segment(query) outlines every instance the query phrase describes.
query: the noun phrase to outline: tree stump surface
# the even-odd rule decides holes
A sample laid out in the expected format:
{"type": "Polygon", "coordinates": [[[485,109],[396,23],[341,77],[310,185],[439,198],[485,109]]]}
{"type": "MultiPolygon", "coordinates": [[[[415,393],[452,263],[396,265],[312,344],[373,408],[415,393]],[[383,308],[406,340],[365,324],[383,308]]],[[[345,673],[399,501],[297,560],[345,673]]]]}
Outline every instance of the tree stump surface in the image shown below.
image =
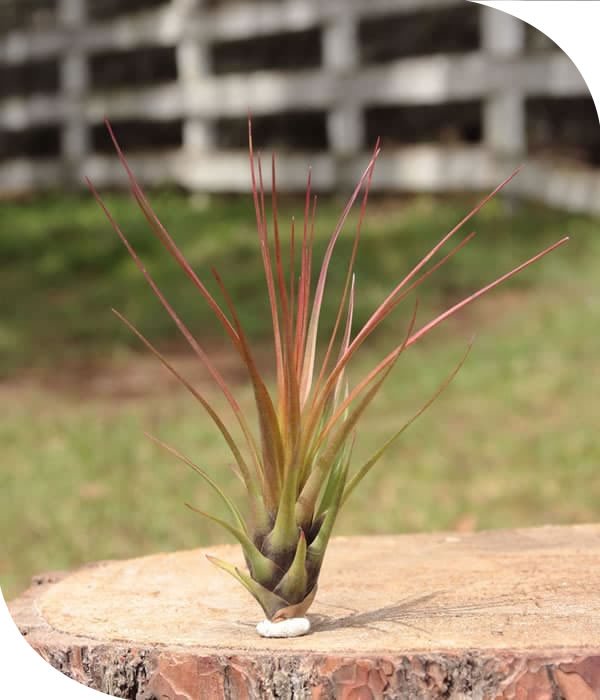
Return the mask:
{"type": "Polygon", "coordinates": [[[314,632],[305,637],[284,640],[258,638],[254,628],[263,615],[254,600],[226,573],[213,567],[202,554],[209,553],[243,566],[240,548],[232,545],[154,555],[131,560],[100,562],[71,573],[36,577],[31,588],[9,605],[14,620],[33,648],[52,665],[76,680],[116,697],[144,700],[253,699],[367,700],[373,698],[425,699],[430,698],[517,700],[597,700],[600,696],[600,524],[473,533],[335,538],[330,544],[311,617],[314,632]]]}

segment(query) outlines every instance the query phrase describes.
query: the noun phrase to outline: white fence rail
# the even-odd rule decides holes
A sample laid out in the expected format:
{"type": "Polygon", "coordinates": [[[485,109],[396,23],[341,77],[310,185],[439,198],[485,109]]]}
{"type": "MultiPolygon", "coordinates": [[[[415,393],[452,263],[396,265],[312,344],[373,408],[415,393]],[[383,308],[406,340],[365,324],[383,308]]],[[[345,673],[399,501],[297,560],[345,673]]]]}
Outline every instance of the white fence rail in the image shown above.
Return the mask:
{"type": "Polygon", "coordinates": [[[201,0],[167,0],[155,9],[102,21],[90,19],[86,11],[89,0],[58,0],[55,25],[45,29],[13,31],[0,37],[0,70],[36,62],[57,62],[57,91],[0,98],[0,132],[8,139],[12,133],[55,125],[59,131],[57,152],[45,158],[14,154],[0,161],[0,193],[6,194],[81,182],[85,173],[102,185],[119,185],[124,177],[113,155],[95,150],[92,133],[106,114],[113,120],[177,121],[181,128],[180,144],[131,154],[131,161],[142,182],[152,184],[175,183],[197,191],[243,191],[249,188],[246,157],[241,150],[220,149],[216,135],[217,120],[245,117],[249,109],[255,117],[313,110],[324,115],[327,146],[317,152],[285,151],[280,155],[279,187],[290,190],[303,188],[307,167],[311,165],[316,186],[322,189],[344,188],[356,177],[368,154],[366,111],[373,107],[431,106],[476,101],[481,104],[481,139],[475,144],[406,144],[383,151],[373,187],[401,191],[483,190],[498,182],[519,162],[530,164],[510,187],[553,205],[600,213],[600,172],[592,168],[549,164],[527,154],[526,99],[589,97],[587,86],[569,59],[558,48],[537,53],[526,50],[524,24],[506,14],[479,6],[479,47],[472,51],[400,58],[374,64],[362,61],[358,26],[365,19],[463,6],[465,0],[278,0],[205,6],[201,0]],[[311,30],[319,31],[320,65],[304,69],[270,69],[220,74],[211,66],[211,46],[219,42],[311,30]],[[150,47],[173,47],[176,73],[168,83],[104,88],[93,85],[90,58],[99,53],[150,47]]]}

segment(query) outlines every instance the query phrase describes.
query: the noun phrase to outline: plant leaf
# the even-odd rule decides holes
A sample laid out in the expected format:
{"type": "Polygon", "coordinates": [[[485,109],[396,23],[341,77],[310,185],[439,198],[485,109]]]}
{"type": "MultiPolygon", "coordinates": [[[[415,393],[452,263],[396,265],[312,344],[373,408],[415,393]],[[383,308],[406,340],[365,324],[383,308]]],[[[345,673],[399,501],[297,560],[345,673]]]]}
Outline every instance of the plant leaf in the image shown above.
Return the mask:
{"type": "MultiPolygon", "coordinates": [[[[197,276],[173,240],[156,215],[138,183],[133,172],[128,163],[117,140],[109,121],[105,118],[105,124],[118,156],[129,179],[131,191],[152,230],[205,298],[235,345],[237,340],[235,332],[229,321],[219,306],[205,286],[197,276]]],[[[86,178],[88,185],[95,194],[90,181],[86,178]]]]}
{"type": "Polygon", "coordinates": [[[257,405],[263,455],[264,485],[265,499],[268,507],[274,508],[277,502],[282,480],[281,466],[283,462],[283,446],[277,416],[269,393],[255,363],[249,344],[232,300],[218,272],[213,267],[213,274],[222,292],[232,316],[239,337],[244,361],[248,369],[254,392],[255,400],[257,405]]]}
{"type": "Polygon", "coordinates": [[[306,538],[303,531],[300,530],[296,552],[293,560],[289,568],[275,589],[275,593],[283,598],[291,604],[296,604],[302,601],[305,597],[307,584],[306,557],[307,549],[306,538]]]}
{"type": "Polygon", "coordinates": [[[350,463],[350,456],[344,463],[339,475],[339,480],[333,492],[334,496],[332,500],[329,508],[323,515],[323,521],[319,530],[316,536],[308,548],[307,555],[307,568],[315,570],[320,570],[329,540],[340,508],[342,504],[342,500],[350,463]]]}
{"type": "MultiPolygon", "coordinates": [[[[354,353],[364,341],[387,316],[400,300],[397,295],[405,286],[447,242],[454,235],[488,202],[516,176],[522,170],[522,166],[513,171],[510,175],[487,195],[436,244],[402,280],[388,295],[375,311],[357,335],[344,355],[338,362],[328,379],[322,393],[327,396],[336,378],[354,353]]],[[[411,289],[417,286],[468,242],[474,234],[470,234],[466,239],[430,270],[419,278],[417,282],[411,285],[411,289]]],[[[325,399],[321,396],[319,400],[315,400],[316,405],[320,406],[325,399]]],[[[411,290],[407,290],[402,296],[403,297],[411,290]]]]}
{"type": "MultiPolygon", "coordinates": [[[[375,329],[407,295],[417,287],[458,252],[476,235],[473,231],[440,260],[417,279],[399,295],[392,299],[390,294],[387,300],[380,305],[350,344],[344,349],[321,390],[321,395],[315,398],[311,412],[313,414],[318,414],[329,399],[332,389],[339,380],[353,355],[360,347],[366,339],[375,329]]],[[[307,421],[309,433],[314,425],[314,418],[311,414],[307,421]]]]}
{"type": "Polygon", "coordinates": [[[254,579],[260,583],[266,585],[271,583],[281,575],[281,573],[275,563],[263,555],[253,543],[245,532],[225,521],[217,517],[200,510],[186,503],[186,507],[198,514],[216,523],[229,532],[241,545],[245,556],[249,564],[251,574],[254,579]]]}
{"type": "MultiPolygon", "coordinates": [[[[316,383],[315,394],[321,385],[327,369],[343,313],[348,294],[350,293],[349,308],[347,319],[346,330],[348,334],[348,338],[344,337],[342,341],[342,355],[348,345],[352,315],[352,310],[354,286],[354,267],[358,250],[362,226],[365,216],[372,178],[373,172],[373,167],[367,177],[351,253],[348,264],[343,290],[337,312],[334,326],[316,383]]],[[[380,145],[380,141],[378,137],[374,149],[374,155],[378,152],[380,145]]]]}
{"type": "Polygon", "coordinates": [[[298,527],[295,516],[296,500],[300,470],[297,461],[299,448],[297,447],[285,472],[285,476],[275,520],[272,530],[265,538],[263,545],[263,551],[278,561],[284,560],[293,553],[297,545],[298,527]]]}
{"type": "MultiPolygon", "coordinates": [[[[346,324],[340,350],[340,358],[347,351],[350,341],[354,308],[355,292],[355,278],[353,274],[351,283],[346,324]]],[[[344,371],[340,372],[335,385],[333,396],[333,408],[337,407],[339,403],[339,398],[344,380],[344,371]]],[[[320,379],[317,382],[317,387],[321,384],[320,379]]],[[[324,363],[323,368],[326,367],[324,363]]]]}
{"type": "Polygon", "coordinates": [[[287,607],[287,602],[274,593],[263,586],[237,567],[229,563],[212,556],[206,555],[207,559],[213,564],[231,575],[248,590],[248,591],[257,601],[263,610],[268,619],[272,620],[278,611],[287,607]]]}
{"type": "Polygon", "coordinates": [[[138,329],[125,317],[113,308],[113,313],[128,327],[157,358],[170,373],[196,398],[207,412],[216,425],[230,448],[238,466],[246,487],[251,491],[254,486],[246,463],[242,456],[240,451],[228,430],[219,416],[209,403],[174,367],[138,329]]]}
{"type": "Polygon", "coordinates": [[[355,397],[373,381],[372,385],[336,431],[330,442],[316,461],[316,465],[309,477],[298,499],[298,512],[299,522],[304,523],[314,508],[329,466],[342,448],[356,424],[379,390],[405,348],[415,323],[418,307],[416,302],[404,342],[362,382],[358,386],[345,400],[338,409],[318,437],[316,445],[317,450],[330,431],[351,401],[355,397]],[[374,383],[377,374],[382,374],[374,383]]]}
{"type": "Polygon", "coordinates": [[[224,503],[236,522],[238,528],[248,535],[247,528],[239,510],[231,500],[222,490],[218,485],[203,469],[199,467],[184,455],[174,448],[151,434],[145,433],[148,438],[157,445],[171,454],[188,466],[206,481],[213,490],[214,490],[224,503]]]}
{"type": "Polygon", "coordinates": [[[548,254],[569,241],[569,237],[566,236],[513,269],[460,302],[459,302],[443,313],[438,316],[423,327],[412,336],[407,343],[407,347],[409,347],[444,320],[459,310],[510,278],[548,254]]]}
{"type": "Polygon", "coordinates": [[[376,379],[379,374],[383,373],[382,377],[378,380],[371,391],[366,395],[371,396],[364,405],[363,410],[366,408],[399,358],[406,348],[415,324],[418,310],[418,299],[416,299],[406,335],[404,341],[396,347],[394,351],[387,356],[357,384],[336,409],[319,435],[319,439],[318,444],[324,440],[355,399],[376,379]]]}
{"type": "Polygon", "coordinates": [[[454,369],[442,383],[434,393],[409,420],[404,423],[402,427],[387,440],[382,447],[375,452],[372,456],[354,475],[346,486],[342,501],[342,505],[345,503],[353,491],[390,446],[402,435],[407,428],[431,406],[453,380],[465,362],[472,347],[472,341],[468,346],[462,358],[454,369]]]}
{"type": "Polygon", "coordinates": [[[315,583],[310,591],[302,601],[296,604],[281,609],[273,616],[272,621],[275,622],[287,619],[304,616],[312,604],[316,595],[317,589],[317,584],[315,583]]]}
{"type": "Polygon", "coordinates": [[[306,333],[308,325],[308,315],[310,300],[310,290],[315,217],[317,198],[313,198],[313,205],[311,211],[311,168],[308,172],[304,211],[303,232],[300,259],[300,275],[298,285],[298,305],[296,317],[295,351],[298,376],[300,382],[306,358],[304,350],[306,346],[306,333]]]}
{"type": "Polygon", "coordinates": [[[355,201],[358,196],[363,185],[370,177],[380,150],[377,148],[342,213],[331,237],[325,253],[317,283],[310,319],[306,344],[305,359],[306,364],[303,366],[300,386],[301,398],[301,404],[304,405],[310,392],[315,360],[318,329],[320,314],[330,261],[333,253],[334,248],[346,220],[355,201]]]}
{"type": "Polygon", "coordinates": [[[197,341],[182,321],[166,299],[154,281],[152,277],[110,213],[91,182],[87,181],[92,193],[137,266],[140,270],[151,288],[188,343],[200,359],[218,385],[230,405],[243,432],[253,457],[257,460],[256,446],[252,434],[236,400],[233,396],[227,384],[197,341]]]}
{"type": "Polygon", "coordinates": [[[259,185],[257,182],[253,144],[251,120],[249,116],[248,121],[249,154],[251,178],[252,194],[254,206],[261,253],[266,282],[272,321],[277,377],[278,395],[283,395],[283,359],[282,342],[274,280],[268,240],[268,233],[265,213],[264,190],[262,179],[262,171],[260,155],[258,157],[258,165],[259,185]]]}
{"type": "Polygon", "coordinates": [[[326,512],[331,508],[337,496],[337,492],[340,486],[340,480],[346,463],[350,463],[356,438],[356,432],[353,432],[350,440],[345,444],[344,449],[333,467],[330,471],[325,488],[322,494],[313,523],[323,517],[326,512]]]}

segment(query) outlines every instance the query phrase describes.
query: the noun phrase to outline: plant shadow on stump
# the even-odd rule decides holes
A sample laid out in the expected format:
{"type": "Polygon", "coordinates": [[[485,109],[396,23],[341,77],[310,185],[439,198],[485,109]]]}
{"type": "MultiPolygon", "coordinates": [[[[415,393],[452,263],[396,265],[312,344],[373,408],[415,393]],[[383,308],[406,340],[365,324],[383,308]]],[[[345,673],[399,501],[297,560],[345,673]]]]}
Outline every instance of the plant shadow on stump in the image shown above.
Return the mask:
{"type": "MultiPolygon", "coordinates": [[[[440,601],[437,605],[427,605],[433,601],[444,595],[446,591],[441,590],[425,594],[410,596],[402,600],[383,607],[361,612],[342,606],[331,604],[321,601],[319,605],[348,611],[349,614],[338,617],[321,613],[314,613],[307,615],[310,619],[312,633],[327,632],[343,629],[368,629],[381,633],[386,633],[385,629],[378,627],[377,623],[391,623],[406,627],[430,635],[430,631],[414,622],[419,620],[443,617],[456,617],[465,616],[510,604],[519,602],[508,598],[499,598],[477,603],[450,606],[440,601]]],[[[245,627],[255,627],[252,623],[237,621],[238,625],[245,627]]]]}

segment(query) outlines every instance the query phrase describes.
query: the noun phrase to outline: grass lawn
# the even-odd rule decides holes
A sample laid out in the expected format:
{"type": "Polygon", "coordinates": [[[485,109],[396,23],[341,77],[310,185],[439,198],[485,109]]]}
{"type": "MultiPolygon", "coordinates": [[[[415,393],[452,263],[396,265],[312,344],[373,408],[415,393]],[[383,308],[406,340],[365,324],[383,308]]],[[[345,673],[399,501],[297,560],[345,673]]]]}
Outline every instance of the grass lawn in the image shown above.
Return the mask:
{"type": "MultiPolygon", "coordinates": [[[[177,339],[171,324],[90,198],[45,198],[0,205],[0,508],[0,583],[6,598],[15,595],[35,572],[75,566],[87,560],[134,556],[157,550],[199,546],[227,539],[222,532],[183,507],[184,500],[222,515],[220,506],[198,477],[143,438],[146,429],[180,448],[239,497],[242,489],[228,467],[228,451],[200,408],[172,382],[110,313],[111,305],[122,311],[209,393],[210,380],[177,339]]],[[[568,232],[572,242],[465,312],[406,353],[366,417],[358,436],[357,457],[366,456],[428,397],[457,362],[474,331],[478,335],[470,357],[452,386],[387,455],[348,503],[336,533],[464,529],[600,520],[600,242],[599,221],[525,204],[512,216],[495,200],[468,226],[479,235],[423,289],[419,326],[444,304],[488,281],[568,232]]],[[[197,201],[172,192],[153,197],[160,215],[204,280],[214,263],[222,273],[259,347],[269,329],[251,208],[248,199],[197,201]]],[[[372,200],[357,266],[357,325],[415,261],[477,201],[473,196],[440,200],[423,197],[402,201],[372,200]]],[[[107,201],[177,310],[214,353],[239,392],[241,403],[251,411],[251,397],[236,359],[227,351],[204,303],[163,254],[129,199],[113,194],[107,201]]],[[[403,333],[412,305],[407,303],[356,360],[355,377],[368,370],[403,333]]],[[[317,235],[321,252],[341,203],[322,202],[317,235]]],[[[342,263],[331,271],[329,291],[339,290],[345,270],[342,263]]],[[[286,216],[301,214],[301,203],[290,199],[283,208],[286,216]]],[[[324,312],[324,328],[332,326],[335,292],[324,312]]],[[[340,242],[340,262],[348,258],[350,234],[340,242]]]]}

